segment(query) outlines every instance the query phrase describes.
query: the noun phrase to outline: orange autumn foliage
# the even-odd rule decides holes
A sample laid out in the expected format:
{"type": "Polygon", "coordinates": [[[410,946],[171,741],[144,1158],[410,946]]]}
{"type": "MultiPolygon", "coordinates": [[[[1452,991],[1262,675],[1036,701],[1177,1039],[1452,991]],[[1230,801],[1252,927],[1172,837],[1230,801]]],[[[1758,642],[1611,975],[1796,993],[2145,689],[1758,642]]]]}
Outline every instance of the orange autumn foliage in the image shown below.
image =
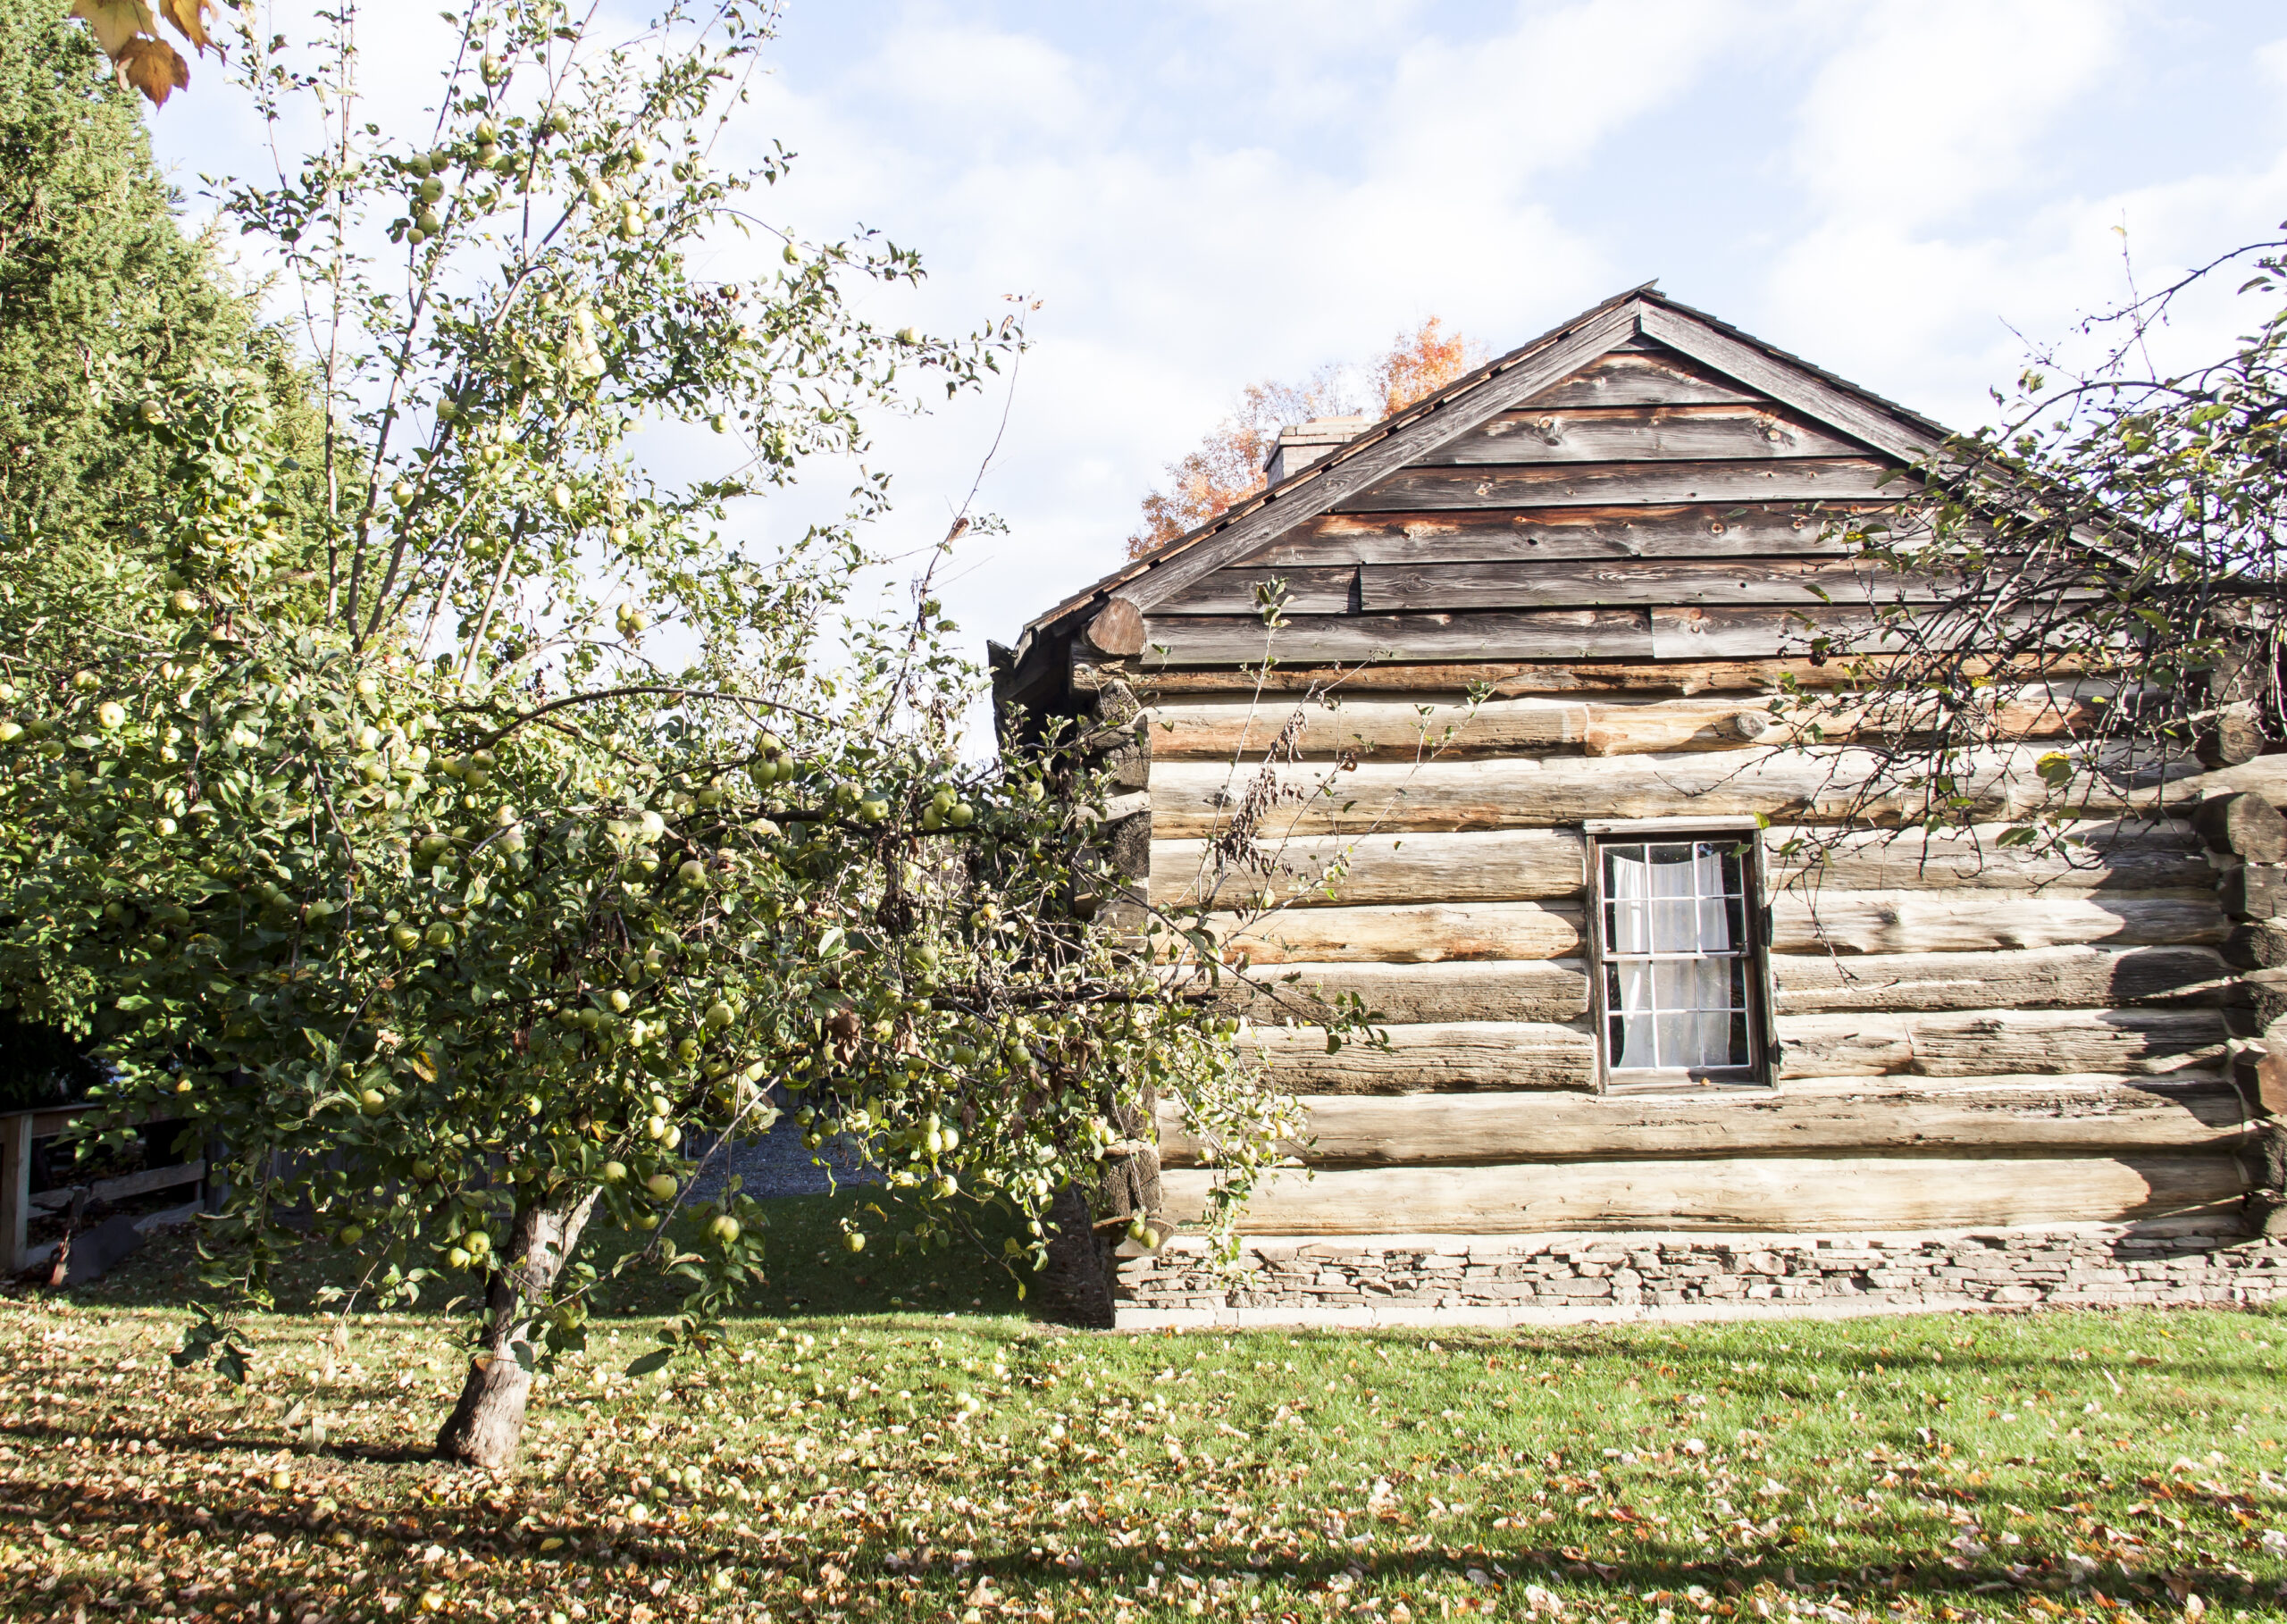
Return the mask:
{"type": "Polygon", "coordinates": [[[1266,381],[1245,387],[1232,414],[1208,433],[1198,448],[1166,467],[1166,481],[1143,498],[1141,525],[1127,540],[1127,557],[1137,557],[1201,526],[1265,486],[1264,465],[1275,446],[1280,428],[1316,418],[1366,413],[1377,420],[1395,414],[1464,374],[1487,358],[1482,346],[1466,335],[1446,330],[1441,318],[1432,315],[1412,333],[1400,333],[1384,354],[1354,371],[1328,363],[1299,385],[1266,381]]]}

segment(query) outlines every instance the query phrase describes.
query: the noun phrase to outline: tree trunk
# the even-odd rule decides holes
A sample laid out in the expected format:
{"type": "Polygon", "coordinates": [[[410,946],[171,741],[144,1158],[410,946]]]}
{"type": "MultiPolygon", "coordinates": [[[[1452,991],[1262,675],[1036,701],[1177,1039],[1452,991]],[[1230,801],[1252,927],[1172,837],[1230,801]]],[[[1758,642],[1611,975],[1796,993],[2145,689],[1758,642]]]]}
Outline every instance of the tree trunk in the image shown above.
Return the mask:
{"type": "Polygon", "coordinates": [[[506,1469],[516,1457],[528,1406],[532,1374],[516,1359],[516,1345],[531,1340],[536,1309],[560,1274],[591,1214],[597,1195],[593,1191],[569,1209],[533,1206],[520,1208],[515,1218],[505,1266],[493,1271],[488,1285],[485,1329],[455,1409],[439,1433],[435,1448],[440,1458],[489,1469],[506,1469]]]}

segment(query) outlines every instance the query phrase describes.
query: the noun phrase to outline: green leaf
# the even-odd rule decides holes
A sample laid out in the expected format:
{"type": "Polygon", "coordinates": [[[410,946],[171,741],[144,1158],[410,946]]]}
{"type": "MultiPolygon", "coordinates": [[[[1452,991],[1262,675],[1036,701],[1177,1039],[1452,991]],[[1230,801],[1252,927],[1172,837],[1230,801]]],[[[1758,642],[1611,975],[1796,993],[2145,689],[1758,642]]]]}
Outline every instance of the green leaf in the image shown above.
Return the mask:
{"type": "Polygon", "coordinates": [[[661,1347],[640,1356],[628,1365],[625,1374],[631,1377],[639,1377],[649,1375],[662,1369],[673,1360],[676,1351],[671,1347],[661,1347]]]}

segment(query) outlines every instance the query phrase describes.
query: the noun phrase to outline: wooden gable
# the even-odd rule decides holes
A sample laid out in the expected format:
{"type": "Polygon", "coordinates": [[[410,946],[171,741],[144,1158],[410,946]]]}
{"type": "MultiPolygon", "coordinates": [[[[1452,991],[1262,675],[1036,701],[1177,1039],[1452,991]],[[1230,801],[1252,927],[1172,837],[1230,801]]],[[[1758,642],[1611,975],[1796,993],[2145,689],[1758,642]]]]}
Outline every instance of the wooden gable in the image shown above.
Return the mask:
{"type": "Polygon", "coordinates": [[[1870,598],[1912,594],[1912,585],[1853,567],[1832,524],[1896,502],[1904,458],[1661,341],[1638,334],[1458,433],[1439,438],[1311,516],[1147,602],[1143,667],[1211,666],[1261,657],[1264,642],[1256,588],[1277,577],[1289,594],[1277,650],[1287,661],[1728,657],[1776,655],[1812,635],[1803,622],[1861,622],[1870,598]]]}

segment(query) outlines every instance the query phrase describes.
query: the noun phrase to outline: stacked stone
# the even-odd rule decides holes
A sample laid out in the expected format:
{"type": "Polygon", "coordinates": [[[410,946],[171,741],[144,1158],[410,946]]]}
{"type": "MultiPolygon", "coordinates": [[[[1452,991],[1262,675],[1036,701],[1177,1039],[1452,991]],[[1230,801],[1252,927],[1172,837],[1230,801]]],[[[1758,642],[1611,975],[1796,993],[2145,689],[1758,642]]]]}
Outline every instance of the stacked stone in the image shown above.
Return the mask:
{"type": "Polygon", "coordinates": [[[2208,1230],[2166,1234],[2093,1226],[2080,1228],[1864,1236],[1626,1235],[1512,1235],[1415,1241],[1325,1239],[1250,1242],[1241,1277],[1214,1273],[1194,1241],[1176,1240],[1153,1257],[1130,1260],[1121,1275],[1121,1326],[1305,1322],[1501,1322],[1788,1311],[1806,1307],[1867,1309],[2233,1305],[2287,1302],[2287,1241],[2208,1230]]]}
{"type": "Polygon", "coordinates": [[[2218,896],[2235,925],[2223,950],[2227,960],[2244,973],[2229,1016],[2233,1029],[2234,1077],[2249,1107],[2262,1119],[2249,1158],[2248,1227],[2256,1234],[2287,1235],[2287,822],[2269,801],[2255,793],[2235,793],[2201,803],[2192,821],[2221,866],[2218,896]]]}

